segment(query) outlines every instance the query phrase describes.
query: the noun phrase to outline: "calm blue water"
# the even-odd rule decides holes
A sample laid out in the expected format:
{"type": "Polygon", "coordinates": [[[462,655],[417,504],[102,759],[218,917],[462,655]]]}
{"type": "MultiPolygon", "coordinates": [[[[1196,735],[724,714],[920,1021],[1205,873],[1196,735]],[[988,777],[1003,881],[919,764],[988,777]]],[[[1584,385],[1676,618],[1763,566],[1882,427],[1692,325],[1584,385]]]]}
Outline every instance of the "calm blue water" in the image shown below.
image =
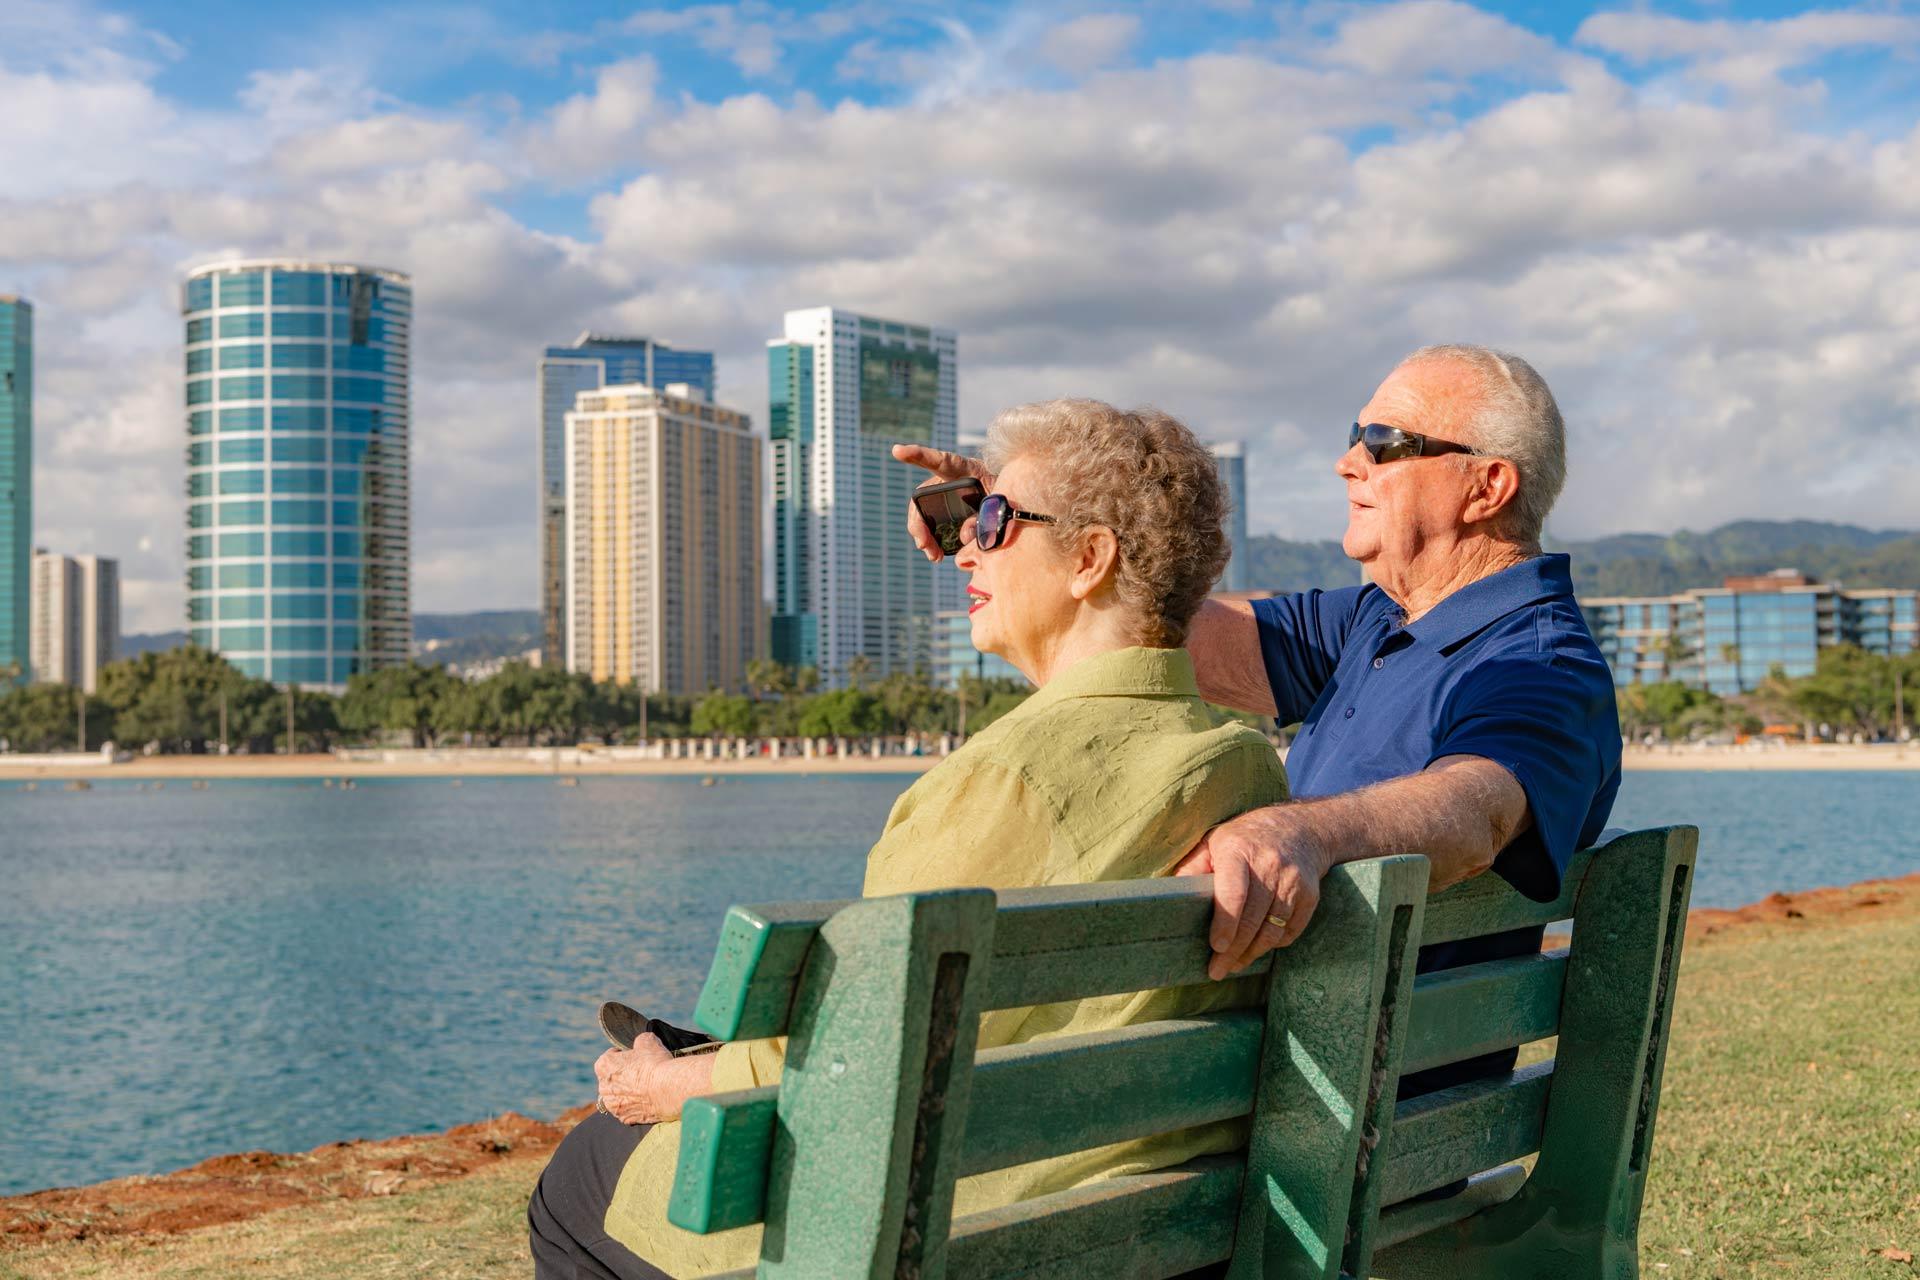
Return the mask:
{"type": "MultiPolygon", "coordinates": [[[[731,779],[709,789],[690,779],[589,779],[565,789],[548,779],[364,781],[350,792],[297,783],[170,784],[158,793],[106,782],[83,794],[0,784],[0,1193],[155,1171],[246,1148],[303,1149],[336,1139],[437,1130],[509,1109],[546,1116],[591,1098],[597,1002],[612,996],[684,1022],[696,997],[722,911],[732,901],[854,895],[864,852],[907,777],[731,779]]],[[[1737,905],[1774,891],[1920,870],[1911,816],[1920,780],[1901,774],[1629,774],[1613,822],[1627,827],[1693,819],[1704,827],[1695,905],[1737,905]]]]}

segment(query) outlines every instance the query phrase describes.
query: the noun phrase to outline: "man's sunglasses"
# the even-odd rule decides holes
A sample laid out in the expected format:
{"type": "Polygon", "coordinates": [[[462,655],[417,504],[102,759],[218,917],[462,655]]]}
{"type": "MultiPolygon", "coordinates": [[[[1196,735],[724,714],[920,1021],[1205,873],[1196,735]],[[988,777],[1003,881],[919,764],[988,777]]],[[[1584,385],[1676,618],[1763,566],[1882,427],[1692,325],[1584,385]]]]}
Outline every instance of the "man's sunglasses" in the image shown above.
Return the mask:
{"type": "Polygon", "coordinates": [[[1381,424],[1362,425],[1356,422],[1351,427],[1348,444],[1349,449],[1358,444],[1363,445],[1376,464],[1410,458],[1453,453],[1474,454],[1475,450],[1469,446],[1381,424]]]}
{"type": "Polygon", "coordinates": [[[968,531],[981,551],[990,551],[999,547],[1005,540],[1013,524],[1020,521],[1051,524],[1056,522],[1056,517],[1022,510],[1015,507],[1001,494],[994,493],[984,496],[968,531]]]}

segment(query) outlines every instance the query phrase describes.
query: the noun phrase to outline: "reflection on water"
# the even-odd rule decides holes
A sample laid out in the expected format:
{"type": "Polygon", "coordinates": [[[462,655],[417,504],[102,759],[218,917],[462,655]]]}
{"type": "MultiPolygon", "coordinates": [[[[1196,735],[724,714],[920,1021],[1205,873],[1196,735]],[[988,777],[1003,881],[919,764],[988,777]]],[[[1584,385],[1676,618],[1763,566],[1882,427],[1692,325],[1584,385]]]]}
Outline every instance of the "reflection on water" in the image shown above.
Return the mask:
{"type": "MultiPolygon", "coordinates": [[[[0,1193],[160,1170],[243,1148],[304,1149],[330,1140],[440,1129],[512,1108],[545,1116],[591,1098],[597,1003],[611,996],[683,1022],[696,998],[722,912],[730,902],[856,894],[862,860],[905,776],[730,778],[709,790],[690,778],[587,779],[574,789],[543,779],[362,781],[349,792],[312,784],[237,782],[150,792],[106,781],[80,794],[0,780],[0,1170],[0,1193]]],[[[1908,811],[1920,781],[1907,774],[1632,774],[1615,809],[1616,826],[1697,820],[1704,830],[1695,905],[1736,905],[1769,892],[1920,869],[1908,811]]]]}

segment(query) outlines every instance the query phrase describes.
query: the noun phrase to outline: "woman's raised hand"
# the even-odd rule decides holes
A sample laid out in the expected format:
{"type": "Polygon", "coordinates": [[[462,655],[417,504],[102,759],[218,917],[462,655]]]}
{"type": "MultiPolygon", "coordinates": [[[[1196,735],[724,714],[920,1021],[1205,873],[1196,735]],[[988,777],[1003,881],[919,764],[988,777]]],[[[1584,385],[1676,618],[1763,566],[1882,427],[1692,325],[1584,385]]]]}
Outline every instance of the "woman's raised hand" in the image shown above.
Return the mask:
{"type": "MultiPolygon", "coordinates": [[[[951,481],[970,477],[978,479],[990,490],[994,479],[983,461],[920,445],[897,444],[892,447],[892,456],[898,461],[920,467],[932,473],[929,483],[951,481]]],[[[913,540],[931,562],[943,559],[943,552],[914,505],[910,501],[908,512],[908,530],[913,540]]]]}

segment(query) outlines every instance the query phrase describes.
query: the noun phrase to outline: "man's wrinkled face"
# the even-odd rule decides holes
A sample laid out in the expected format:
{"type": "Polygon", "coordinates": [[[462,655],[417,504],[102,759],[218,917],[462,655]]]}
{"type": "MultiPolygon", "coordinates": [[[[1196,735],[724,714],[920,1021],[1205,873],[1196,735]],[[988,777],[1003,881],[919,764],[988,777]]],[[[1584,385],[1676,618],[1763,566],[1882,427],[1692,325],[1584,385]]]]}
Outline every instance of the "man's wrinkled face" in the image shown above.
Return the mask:
{"type": "MultiPolygon", "coordinates": [[[[1348,523],[1343,539],[1344,553],[1368,566],[1375,580],[1387,578],[1411,564],[1420,551],[1436,538],[1455,535],[1465,527],[1461,516],[1470,495],[1471,465],[1459,454],[1411,458],[1376,464],[1362,445],[1356,443],[1336,462],[1336,471],[1347,483],[1348,523]]],[[[1362,425],[1378,423],[1459,443],[1473,444],[1466,427],[1475,391],[1469,370],[1449,362],[1429,360],[1404,365],[1388,376],[1355,420],[1362,425]]]]}

